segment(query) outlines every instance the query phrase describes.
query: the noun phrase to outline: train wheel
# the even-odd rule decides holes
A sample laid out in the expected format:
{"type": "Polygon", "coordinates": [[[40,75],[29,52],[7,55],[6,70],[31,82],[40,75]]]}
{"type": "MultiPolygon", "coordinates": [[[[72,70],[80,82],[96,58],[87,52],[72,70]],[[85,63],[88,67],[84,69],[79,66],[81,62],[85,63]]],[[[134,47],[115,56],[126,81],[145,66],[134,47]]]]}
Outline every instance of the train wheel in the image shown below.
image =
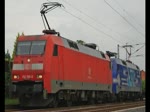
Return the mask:
{"type": "Polygon", "coordinates": [[[19,96],[19,102],[21,107],[23,107],[27,105],[28,105],[29,102],[31,98],[32,97],[27,94],[28,95],[25,94],[23,94],[19,96]]]}
{"type": "Polygon", "coordinates": [[[66,93],[65,103],[66,101],[66,106],[68,107],[72,106],[72,102],[73,98],[69,92],[67,95],[66,93]]]}
{"type": "Polygon", "coordinates": [[[71,100],[67,100],[66,103],[67,107],[71,107],[72,105],[72,101],[71,100]]]}
{"type": "Polygon", "coordinates": [[[55,94],[54,99],[52,105],[54,108],[58,107],[59,102],[57,96],[55,94]]]}
{"type": "Polygon", "coordinates": [[[93,98],[89,99],[88,103],[89,102],[88,104],[93,105],[95,104],[95,100],[96,99],[93,98]]]}
{"type": "Polygon", "coordinates": [[[58,101],[56,99],[53,103],[53,107],[55,108],[58,107],[58,101]]]}
{"type": "Polygon", "coordinates": [[[48,97],[49,102],[48,107],[52,107],[56,108],[58,105],[58,97],[57,99],[56,95],[49,95],[49,99],[48,97]]]}

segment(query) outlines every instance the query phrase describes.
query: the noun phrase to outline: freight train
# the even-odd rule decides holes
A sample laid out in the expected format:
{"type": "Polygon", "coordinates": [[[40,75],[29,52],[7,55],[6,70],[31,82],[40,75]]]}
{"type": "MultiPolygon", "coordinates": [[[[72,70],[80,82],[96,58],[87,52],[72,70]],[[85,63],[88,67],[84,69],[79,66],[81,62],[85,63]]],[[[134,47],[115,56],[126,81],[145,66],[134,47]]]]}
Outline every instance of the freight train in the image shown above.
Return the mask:
{"type": "Polygon", "coordinates": [[[13,91],[15,91],[18,95],[21,106],[50,106],[55,107],[61,102],[65,102],[69,107],[72,103],[79,102],[97,103],[102,102],[109,102],[125,100],[134,100],[140,98],[142,93],[141,86],[141,79],[140,70],[138,66],[128,61],[124,61],[120,59],[116,58],[110,58],[108,54],[98,50],[96,50],[96,44],[86,44],[82,45],[58,35],[45,33],[44,35],[36,35],[20,36],[17,41],[16,53],[13,61],[12,74],[13,91]]]}

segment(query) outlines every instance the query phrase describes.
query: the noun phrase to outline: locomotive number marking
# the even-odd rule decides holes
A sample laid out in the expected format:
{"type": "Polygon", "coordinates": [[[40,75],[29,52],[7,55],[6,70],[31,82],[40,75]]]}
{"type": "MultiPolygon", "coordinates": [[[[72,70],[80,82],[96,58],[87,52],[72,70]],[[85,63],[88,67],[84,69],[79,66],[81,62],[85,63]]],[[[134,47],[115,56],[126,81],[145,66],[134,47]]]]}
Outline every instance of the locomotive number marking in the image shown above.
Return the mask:
{"type": "Polygon", "coordinates": [[[32,79],[33,77],[33,75],[22,75],[22,78],[25,79],[32,79]]]}

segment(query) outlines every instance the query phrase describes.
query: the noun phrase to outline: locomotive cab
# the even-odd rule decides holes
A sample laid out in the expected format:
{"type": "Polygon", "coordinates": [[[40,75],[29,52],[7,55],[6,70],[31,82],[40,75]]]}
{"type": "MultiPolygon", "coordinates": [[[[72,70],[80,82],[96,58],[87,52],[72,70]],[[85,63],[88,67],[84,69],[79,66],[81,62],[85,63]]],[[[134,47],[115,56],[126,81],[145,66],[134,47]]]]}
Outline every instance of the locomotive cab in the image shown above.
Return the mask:
{"type": "Polygon", "coordinates": [[[54,35],[35,35],[31,36],[20,36],[17,41],[16,51],[15,56],[13,61],[12,76],[12,81],[13,85],[12,88],[14,92],[16,92],[19,98],[21,104],[25,106],[26,105],[34,106],[34,104],[31,104],[27,103],[28,99],[32,98],[31,100],[39,102],[41,102],[39,105],[41,106],[42,100],[44,100],[43,96],[44,98],[45,91],[50,91],[45,89],[47,85],[43,82],[46,82],[51,79],[49,78],[51,77],[46,74],[50,73],[50,68],[47,67],[50,66],[52,53],[53,43],[50,37],[54,35]],[[35,99],[37,96],[38,95],[40,101],[35,100],[35,99]],[[35,95],[36,97],[34,98],[33,96],[35,95]]]}

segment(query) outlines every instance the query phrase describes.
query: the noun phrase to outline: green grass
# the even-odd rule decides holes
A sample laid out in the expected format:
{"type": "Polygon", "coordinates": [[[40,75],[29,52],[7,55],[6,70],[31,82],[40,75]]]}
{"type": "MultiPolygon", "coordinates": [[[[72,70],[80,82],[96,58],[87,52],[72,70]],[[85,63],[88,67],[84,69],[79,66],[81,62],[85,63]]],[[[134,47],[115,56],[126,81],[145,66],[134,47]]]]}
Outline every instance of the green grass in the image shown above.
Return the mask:
{"type": "Polygon", "coordinates": [[[13,99],[6,98],[5,101],[5,105],[15,105],[19,104],[19,100],[17,98],[13,99]]]}

